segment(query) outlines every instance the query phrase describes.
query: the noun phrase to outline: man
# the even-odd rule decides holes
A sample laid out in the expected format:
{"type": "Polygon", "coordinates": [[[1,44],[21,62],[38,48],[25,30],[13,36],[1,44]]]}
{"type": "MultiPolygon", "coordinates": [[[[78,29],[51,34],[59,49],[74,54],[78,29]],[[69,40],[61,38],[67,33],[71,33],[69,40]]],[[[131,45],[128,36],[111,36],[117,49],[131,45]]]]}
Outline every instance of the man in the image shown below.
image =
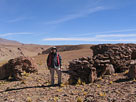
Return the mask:
{"type": "Polygon", "coordinates": [[[56,47],[52,47],[51,50],[51,51],[48,56],[47,61],[47,65],[50,71],[51,77],[51,85],[54,85],[54,71],[56,71],[58,75],[58,85],[62,84],[61,83],[61,64],[62,66],[61,61],[62,60],[61,57],[57,52],[57,48],[56,47]]]}

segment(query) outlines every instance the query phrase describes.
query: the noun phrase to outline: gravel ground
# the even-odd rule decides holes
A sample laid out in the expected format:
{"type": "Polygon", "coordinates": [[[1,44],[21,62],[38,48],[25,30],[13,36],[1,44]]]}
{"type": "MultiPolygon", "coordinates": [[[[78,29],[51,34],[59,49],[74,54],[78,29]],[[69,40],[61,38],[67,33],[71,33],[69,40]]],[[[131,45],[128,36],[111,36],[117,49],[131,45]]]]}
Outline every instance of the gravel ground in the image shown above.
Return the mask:
{"type": "MultiPolygon", "coordinates": [[[[38,73],[36,73],[26,76],[24,76],[24,80],[20,81],[9,81],[1,80],[0,83],[0,102],[136,102],[136,80],[128,80],[126,76],[124,74],[126,73],[121,73],[115,74],[111,76],[104,76],[103,78],[99,78],[95,83],[79,85],[80,84],[74,85],[69,85],[68,82],[69,74],[68,76],[67,69],[68,61],[82,56],[88,56],[91,55],[89,51],[90,50],[84,50],[87,52],[83,55],[82,51],[74,51],[73,53],[69,52],[61,53],[63,60],[63,70],[62,79],[63,85],[62,83],[61,87],[57,86],[50,86],[50,75],[49,71],[45,66],[45,60],[47,56],[39,56],[35,57],[39,66],[38,73]],[[71,56],[74,52],[75,56],[71,56]],[[80,54],[78,53],[82,53],[82,55],[80,54]],[[70,57],[71,59],[68,58],[70,57]]],[[[55,80],[57,77],[55,74],[55,80]]],[[[57,84],[57,80],[56,79],[56,84],[57,84]]]]}
{"type": "MultiPolygon", "coordinates": [[[[60,87],[56,85],[57,86],[50,86],[50,80],[49,82],[50,77],[49,72],[46,68],[42,67],[44,68],[41,67],[38,73],[33,74],[28,76],[22,81],[16,81],[12,82],[4,81],[0,81],[0,102],[78,102],[76,101],[80,102],[84,101],[85,102],[136,102],[136,81],[134,80],[128,80],[124,74],[125,73],[115,74],[111,76],[104,76],[103,78],[99,78],[95,83],[79,85],[78,84],[73,86],[74,85],[68,85],[67,79],[68,81],[69,76],[67,73],[63,73],[63,83],[60,87]]],[[[56,84],[57,82],[57,76],[55,76],[56,80],[56,84]]]]}

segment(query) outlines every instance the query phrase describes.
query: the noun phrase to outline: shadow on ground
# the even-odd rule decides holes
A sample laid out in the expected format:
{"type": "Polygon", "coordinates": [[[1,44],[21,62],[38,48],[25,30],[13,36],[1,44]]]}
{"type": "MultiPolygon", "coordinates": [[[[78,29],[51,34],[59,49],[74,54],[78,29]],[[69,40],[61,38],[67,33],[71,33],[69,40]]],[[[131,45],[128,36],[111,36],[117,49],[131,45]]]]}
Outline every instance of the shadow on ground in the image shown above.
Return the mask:
{"type": "Polygon", "coordinates": [[[43,86],[45,85],[37,86],[31,86],[19,88],[15,88],[7,89],[3,91],[0,91],[0,93],[12,91],[22,90],[25,89],[38,88],[44,88],[49,87],[47,88],[52,87],[60,87],[60,85],[56,84],[55,85],[51,85],[43,86]]]}
{"type": "Polygon", "coordinates": [[[125,78],[121,79],[119,79],[113,82],[119,83],[124,82],[131,81],[131,79],[125,78]]]}

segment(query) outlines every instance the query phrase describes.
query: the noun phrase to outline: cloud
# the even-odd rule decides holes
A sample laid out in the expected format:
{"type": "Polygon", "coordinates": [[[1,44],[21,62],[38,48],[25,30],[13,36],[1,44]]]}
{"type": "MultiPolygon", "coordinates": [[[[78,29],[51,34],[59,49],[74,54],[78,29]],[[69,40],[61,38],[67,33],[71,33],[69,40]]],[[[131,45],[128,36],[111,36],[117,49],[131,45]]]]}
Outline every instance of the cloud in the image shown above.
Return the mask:
{"type": "Polygon", "coordinates": [[[136,38],[135,40],[136,34],[121,34],[117,35],[109,34],[107,35],[96,35],[95,37],[87,38],[78,38],[80,37],[72,38],[46,38],[42,40],[45,41],[80,41],[89,42],[87,41],[92,42],[136,42],[136,38]],[[132,38],[127,38],[130,37],[132,38]]]}
{"type": "Polygon", "coordinates": [[[14,35],[25,35],[32,34],[34,33],[26,32],[19,32],[17,33],[6,33],[0,34],[1,37],[14,35]]]}
{"type": "Polygon", "coordinates": [[[109,34],[111,35],[107,34],[108,35],[104,34],[106,35],[96,35],[96,37],[104,38],[108,38],[107,37],[109,38],[110,37],[136,37],[136,34],[109,34]]]}
{"type": "MultiPolygon", "coordinates": [[[[112,32],[114,36],[115,35],[115,33],[129,32],[136,31],[136,29],[135,28],[131,29],[133,28],[129,29],[117,30],[108,31],[100,32],[92,32],[84,34],[77,34],[77,36],[85,36],[94,34],[98,35],[97,34],[101,35],[99,34],[107,34],[106,37],[109,33],[112,34],[112,32]]],[[[121,34],[116,34],[116,35],[120,36],[119,35],[121,34]]]]}
{"type": "Polygon", "coordinates": [[[42,40],[46,41],[87,41],[89,39],[83,38],[46,38],[42,40]]]}
{"type": "Polygon", "coordinates": [[[19,17],[17,18],[6,21],[9,23],[12,23],[17,22],[28,19],[30,18],[23,17],[19,17]]]}
{"type": "Polygon", "coordinates": [[[133,28],[129,29],[117,30],[110,31],[102,32],[98,32],[101,33],[116,33],[123,32],[136,31],[136,29],[135,28],[131,29],[133,28]]]}
{"type": "Polygon", "coordinates": [[[106,41],[113,42],[122,42],[131,41],[135,41],[136,43],[136,39],[108,39],[110,40],[106,39],[102,39],[90,38],[46,38],[42,40],[47,41],[82,41],[89,42],[87,41],[92,42],[97,42],[95,41],[99,42],[103,41],[101,42],[108,42],[106,41]]]}
{"type": "Polygon", "coordinates": [[[87,16],[88,15],[102,10],[103,10],[107,9],[104,7],[98,6],[100,7],[90,8],[88,9],[77,13],[68,15],[62,18],[45,23],[48,24],[57,24],[61,23],[75,19],[87,16]]]}

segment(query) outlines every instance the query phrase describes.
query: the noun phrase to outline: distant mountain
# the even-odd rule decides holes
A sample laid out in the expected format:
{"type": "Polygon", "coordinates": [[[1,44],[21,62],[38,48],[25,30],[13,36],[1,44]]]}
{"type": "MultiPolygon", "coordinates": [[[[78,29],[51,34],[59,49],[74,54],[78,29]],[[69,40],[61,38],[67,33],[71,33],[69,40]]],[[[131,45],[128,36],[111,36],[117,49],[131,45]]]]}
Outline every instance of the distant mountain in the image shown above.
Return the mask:
{"type": "MultiPolygon", "coordinates": [[[[58,52],[70,51],[77,50],[86,49],[90,49],[90,46],[93,46],[90,44],[83,44],[81,45],[64,45],[56,46],[58,52]]],[[[48,54],[50,52],[51,48],[52,47],[49,48],[46,50],[41,53],[43,54],[48,54]]]]}
{"type": "Polygon", "coordinates": [[[13,40],[9,40],[1,38],[0,39],[0,44],[3,45],[21,45],[21,43],[13,40]]]}

